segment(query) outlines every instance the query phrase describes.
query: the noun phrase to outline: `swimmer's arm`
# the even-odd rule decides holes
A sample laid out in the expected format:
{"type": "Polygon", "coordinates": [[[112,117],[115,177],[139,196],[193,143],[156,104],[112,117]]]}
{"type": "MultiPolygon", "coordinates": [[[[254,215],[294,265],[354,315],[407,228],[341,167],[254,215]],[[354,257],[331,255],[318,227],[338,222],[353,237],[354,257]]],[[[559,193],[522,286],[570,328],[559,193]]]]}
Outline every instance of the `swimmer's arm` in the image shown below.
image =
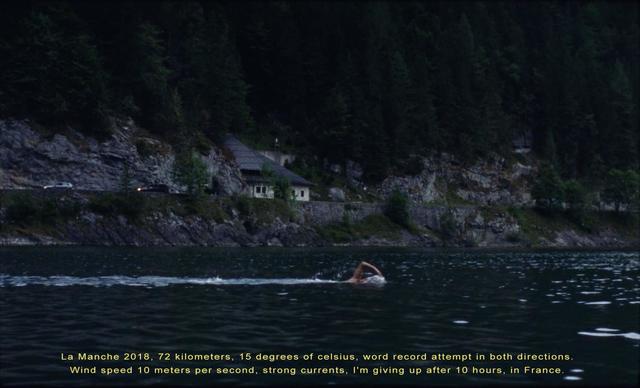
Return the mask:
{"type": "Polygon", "coordinates": [[[367,262],[364,261],[360,263],[359,267],[360,269],[360,266],[365,266],[371,269],[377,273],[380,276],[384,277],[380,270],[371,264],[367,262]]]}
{"type": "Polygon", "coordinates": [[[363,268],[363,263],[365,262],[361,262],[356,268],[351,278],[346,281],[349,282],[357,282],[362,278],[363,268]]]}
{"type": "Polygon", "coordinates": [[[384,277],[380,271],[374,266],[368,262],[362,261],[363,262],[359,263],[354,272],[351,278],[346,281],[347,282],[353,283],[357,283],[361,281],[363,277],[364,267],[367,267],[371,269],[380,276],[384,277]]]}

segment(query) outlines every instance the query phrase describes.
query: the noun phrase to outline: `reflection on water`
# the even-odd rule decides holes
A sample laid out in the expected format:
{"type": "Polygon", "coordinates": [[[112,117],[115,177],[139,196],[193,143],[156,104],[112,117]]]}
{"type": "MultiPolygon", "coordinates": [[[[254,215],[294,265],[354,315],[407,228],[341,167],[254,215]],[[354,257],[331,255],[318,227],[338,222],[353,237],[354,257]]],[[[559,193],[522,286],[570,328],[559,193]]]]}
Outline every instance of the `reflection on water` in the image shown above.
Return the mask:
{"type": "Polygon", "coordinates": [[[615,334],[611,333],[589,332],[582,331],[577,334],[584,335],[598,337],[614,337],[619,336],[631,339],[640,340],[640,334],[632,332],[626,333],[617,333],[615,334]]]}
{"type": "Polygon", "coordinates": [[[397,249],[374,250],[230,249],[200,249],[2,248],[0,254],[0,360],[2,382],[30,384],[117,383],[131,382],[131,377],[117,376],[100,380],[90,376],[69,376],[59,358],[60,352],[120,352],[129,351],[213,353],[268,352],[281,354],[310,352],[321,353],[544,353],[571,354],[574,360],[563,362],[564,375],[522,375],[358,376],[294,376],[218,377],[214,380],[190,376],[136,376],[138,383],[342,383],[365,382],[431,384],[486,384],[502,382],[633,384],[637,381],[640,344],[638,316],[640,308],[639,261],[638,252],[492,252],[428,251],[397,249]],[[360,260],[366,258],[382,270],[388,282],[377,287],[344,283],[360,260]]]}

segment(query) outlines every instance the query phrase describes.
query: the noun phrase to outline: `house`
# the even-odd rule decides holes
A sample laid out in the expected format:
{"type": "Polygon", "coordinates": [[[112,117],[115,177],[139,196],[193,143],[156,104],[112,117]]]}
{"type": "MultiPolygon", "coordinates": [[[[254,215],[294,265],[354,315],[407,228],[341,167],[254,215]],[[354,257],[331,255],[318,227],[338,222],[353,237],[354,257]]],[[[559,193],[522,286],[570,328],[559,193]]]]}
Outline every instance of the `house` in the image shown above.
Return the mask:
{"type": "Polygon", "coordinates": [[[238,139],[229,134],[224,141],[224,145],[232,154],[247,184],[246,194],[255,198],[274,198],[274,189],[270,178],[263,176],[263,166],[273,171],[274,175],[286,178],[290,182],[293,196],[297,201],[309,201],[310,197],[310,188],[314,184],[292,172],[273,160],[241,143],[238,139]]]}

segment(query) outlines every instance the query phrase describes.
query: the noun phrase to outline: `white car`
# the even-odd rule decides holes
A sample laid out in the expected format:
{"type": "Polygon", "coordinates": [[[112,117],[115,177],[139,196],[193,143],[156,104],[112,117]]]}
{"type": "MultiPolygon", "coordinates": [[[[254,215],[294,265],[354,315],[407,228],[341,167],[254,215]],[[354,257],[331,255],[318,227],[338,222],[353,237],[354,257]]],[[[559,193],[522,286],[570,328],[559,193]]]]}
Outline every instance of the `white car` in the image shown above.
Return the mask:
{"type": "Polygon", "coordinates": [[[43,186],[43,189],[72,189],[74,185],[68,182],[59,182],[52,184],[43,186]]]}

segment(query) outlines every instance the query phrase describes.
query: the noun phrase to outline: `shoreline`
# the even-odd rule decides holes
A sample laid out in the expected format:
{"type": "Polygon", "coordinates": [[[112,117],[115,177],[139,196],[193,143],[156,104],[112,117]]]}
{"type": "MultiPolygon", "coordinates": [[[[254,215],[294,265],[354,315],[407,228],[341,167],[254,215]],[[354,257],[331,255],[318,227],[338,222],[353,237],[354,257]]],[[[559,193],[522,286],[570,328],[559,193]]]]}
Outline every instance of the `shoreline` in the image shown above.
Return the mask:
{"type": "Polygon", "coordinates": [[[236,250],[240,251],[259,250],[279,250],[298,251],[307,250],[330,251],[354,250],[365,251],[374,251],[378,252],[404,250],[411,251],[426,251],[441,252],[445,251],[456,252],[532,252],[536,253],[551,252],[608,252],[627,252],[632,253],[637,252],[640,257],[640,244],[636,244],[620,246],[538,246],[534,247],[518,246],[492,246],[476,247],[454,246],[406,246],[398,245],[394,246],[354,245],[299,246],[212,246],[190,245],[173,245],[169,246],[153,245],[144,246],[136,245],[101,245],[66,243],[60,244],[0,244],[0,250],[7,249],[51,248],[56,249],[62,248],[95,249],[131,249],[135,250],[178,249],[236,250]]]}
{"type": "Polygon", "coordinates": [[[409,220],[399,221],[391,218],[380,203],[333,202],[313,202],[291,205],[281,200],[263,200],[240,197],[204,198],[195,203],[182,198],[133,194],[96,194],[59,192],[46,199],[31,195],[6,194],[0,209],[0,246],[73,246],[188,247],[322,247],[463,248],[509,249],[570,248],[632,249],[640,246],[637,219],[628,215],[609,212],[590,212],[585,215],[586,224],[563,212],[548,214],[532,208],[517,208],[501,206],[431,206],[423,204],[411,204],[406,208],[409,220]]]}

